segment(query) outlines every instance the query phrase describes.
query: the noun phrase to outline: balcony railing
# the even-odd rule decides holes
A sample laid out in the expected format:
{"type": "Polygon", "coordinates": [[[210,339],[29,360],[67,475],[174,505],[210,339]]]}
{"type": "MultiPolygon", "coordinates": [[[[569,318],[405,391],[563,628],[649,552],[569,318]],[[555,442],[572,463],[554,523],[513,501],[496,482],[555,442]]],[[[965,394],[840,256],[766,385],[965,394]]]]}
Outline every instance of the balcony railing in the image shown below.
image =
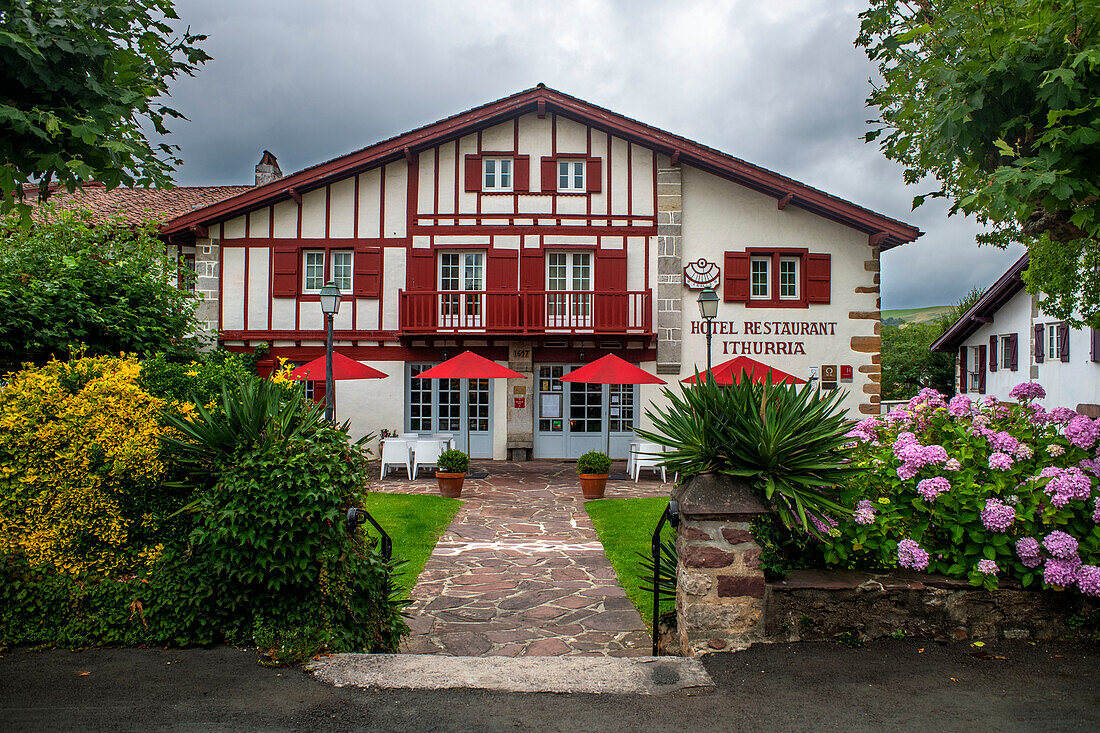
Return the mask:
{"type": "Polygon", "coordinates": [[[459,333],[463,332],[488,333],[631,333],[648,334],[652,331],[651,296],[649,291],[605,292],[581,291],[534,291],[512,292],[477,291],[400,291],[400,327],[402,331],[418,333],[459,333]]]}

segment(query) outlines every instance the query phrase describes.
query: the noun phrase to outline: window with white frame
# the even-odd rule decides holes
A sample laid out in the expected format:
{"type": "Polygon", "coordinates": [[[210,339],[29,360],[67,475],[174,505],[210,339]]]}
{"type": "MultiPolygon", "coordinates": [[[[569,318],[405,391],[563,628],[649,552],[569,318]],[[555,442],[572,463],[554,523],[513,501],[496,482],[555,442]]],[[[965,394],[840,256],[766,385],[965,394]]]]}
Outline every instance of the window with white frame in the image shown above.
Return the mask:
{"type": "Polygon", "coordinates": [[[558,160],[558,192],[582,192],[586,191],[585,173],[585,161],[581,160],[558,160]]]}
{"type": "Polygon", "coordinates": [[[981,374],[984,369],[984,365],[982,361],[982,349],[973,346],[970,350],[972,353],[972,362],[971,367],[969,392],[980,392],[980,382],[981,374]]]}
{"type": "Polygon", "coordinates": [[[353,259],[353,251],[333,251],[331,254],[331,280],[341,291],[346,292],[350,291],[352,287],[353,259]]]}
{"type": "Polygon", "coordinates": [[[753,299],[770,299],[770,268],[771,258],[765,257],[753,257],[750,261],[750,281],[751,285],[750,296],[753,299]]]}
{"type": "Polygon", "coordinates": [[[1006,335],[1000,336],[1000,346],[1001,368],[1008,370],[1013,369],[1011,348],[1012,350],[1012,336],[1006,335]]]}
{"type": "Polygon", "coordinates": [[[303,293],[318,293],[325,283],[325,252],[321,250],[304,250],[303,255],[303,293]]]}
{"type": "Polygon", "coordinates": [[[1060,357],[1058,338],[1058,323],[1051,323],[1046,324],[1047,334],[1047,358],[1050,360],[1056,360],[1060,357]]]}
{"type": "Polygon", "coordinates": [[[797,300],[799,297],[798,286],[798,275],[799,259],[794,257],[781,257],[779,260],[779,295],[780,299],[789,300],[797,300]]]}
{"type": "Polygon", "coordinates": [[[483,171],[483,191],[490,192],[509,192],[513,191],[512,170],[512,158],[487,157],[482,159],[483,171]]]}

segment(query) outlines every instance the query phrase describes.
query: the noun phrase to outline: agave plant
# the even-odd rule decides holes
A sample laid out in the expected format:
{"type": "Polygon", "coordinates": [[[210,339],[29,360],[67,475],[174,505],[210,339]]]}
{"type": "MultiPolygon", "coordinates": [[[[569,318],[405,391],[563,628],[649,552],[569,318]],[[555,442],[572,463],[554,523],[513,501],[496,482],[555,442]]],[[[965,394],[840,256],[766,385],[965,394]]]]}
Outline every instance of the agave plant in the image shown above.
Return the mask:
{"type": "Polygon", "coordinates": [[[746,478],[788,527],[797,523],[809,530],[810,518],[851,513],[838,502],[836,486],[847,480],[855,471],[846,461],[842,446],[849,441],[847,418],[839,405],[845,393],[836,391],[823,395],[810,385],[802,387],[756,383],[745,373],[738,385],[718,385],[709,373],[706,381],[693,385],[681,385],[679,394],[667,388],[662,391],[669,406],[662,408],[652,407],[645,411],[654,428],[635,430],[640,437],[666,446],[669,450],[662,454],[662,463],[685,478],[702,473],[718,473],[746,478]]]}
{"type": "Polygon", "coordinates": [[[209,410],[198,404],[190,418],[166,410],[162,415],[164,422],[178,432],[180,436],[169,435],[164,438],[175,458],[196,476],[212,475],[210,470],[245,446],[262,450],[273,444],[299,437],[318,425],[324,409],[307,401],[302,390],[291,390],[265,379],[245,377],[231,387],[222,383],[219,410],[209,410]]]}
{"type": "Polygon", "coordinates": [[[640,589],[649,593],[657,592],[661,599],[675,599],[677,586],[677,570],[678,558],[674,539],[665,538],[660,541],[660,549],[656,563],[650,553],[637,552],[641,569],[637,576],[642,582],[640,589]],[[657,583],[655,589],[653,584],[655,563],[657,568],[657,583]]]}

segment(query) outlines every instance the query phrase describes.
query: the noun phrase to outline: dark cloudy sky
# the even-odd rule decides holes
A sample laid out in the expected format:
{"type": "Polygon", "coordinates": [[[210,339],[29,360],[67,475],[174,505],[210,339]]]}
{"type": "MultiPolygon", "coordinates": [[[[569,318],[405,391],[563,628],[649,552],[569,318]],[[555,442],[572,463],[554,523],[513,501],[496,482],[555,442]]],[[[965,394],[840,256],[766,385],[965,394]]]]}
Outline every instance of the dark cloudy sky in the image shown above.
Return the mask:
{"type": "Polygon", "coordinates": [[[173,85],[173,105],[190,119],[176,122],[172,137],[186,162],[176,177],[181,185],[250,183],[262,149],[272,150],[288,173],[540,83],[719,149],[920,227],[926,235],[883,256],[882,305],[884,309],[953,303],[973,286],[986,287],[1022,253],[975,246],[976,222],[946,215],[946,207],[932,203],[911,212],[911,198],[929,187],[905,187],[900,168],[860,139],[870,114],[864,103],[874,69],[853,43],[864,3],[848,0],[668,0],[507,2],[503,0],[371,2],[358,0],[176,0],[182,21],[210,37],[203,47],[214,58],[194,76],[173,85]]]}

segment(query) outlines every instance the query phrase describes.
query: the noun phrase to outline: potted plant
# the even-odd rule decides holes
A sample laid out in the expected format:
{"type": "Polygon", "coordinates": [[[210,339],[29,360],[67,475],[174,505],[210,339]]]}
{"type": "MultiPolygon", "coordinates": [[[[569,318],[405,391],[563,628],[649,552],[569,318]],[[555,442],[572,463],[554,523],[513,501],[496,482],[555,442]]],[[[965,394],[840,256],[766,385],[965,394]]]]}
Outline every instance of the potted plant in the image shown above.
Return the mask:
{"type": "Polygon", "coordinates": [[[579,457],[577,463],[577,471],[581,484],[582,493],[585,499],[596,499],[604,496],[611,463],[611,459],[607,454],[597,451],[591,451],[579,457]]]}
{"type": "Polygon", "coordinates": [[[460,450],[452,449],[441,452],[438,459],[436,475],[442,497],[456,498],[460,496],[469,463],[469,456],[460,450]]]}

